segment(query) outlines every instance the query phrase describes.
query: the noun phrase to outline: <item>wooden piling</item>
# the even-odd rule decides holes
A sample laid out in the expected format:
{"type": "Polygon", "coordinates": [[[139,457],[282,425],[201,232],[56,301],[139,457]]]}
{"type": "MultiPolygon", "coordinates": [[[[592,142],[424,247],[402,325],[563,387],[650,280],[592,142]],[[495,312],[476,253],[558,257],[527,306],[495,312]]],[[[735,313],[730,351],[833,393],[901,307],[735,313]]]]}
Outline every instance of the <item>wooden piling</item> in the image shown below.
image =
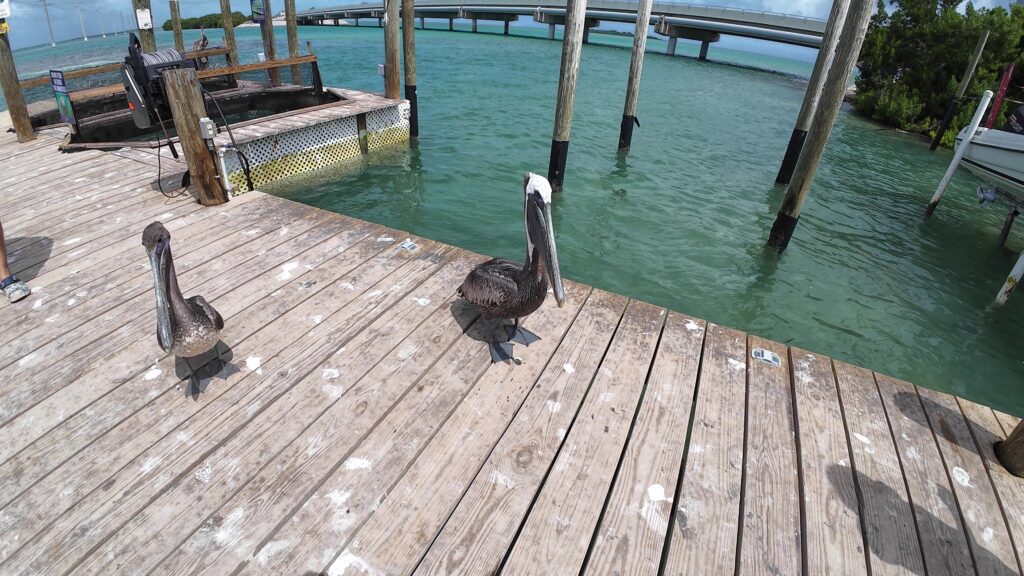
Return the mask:
{"type": "Polygon", "coordinates": [[[1014,428],[1014,429],[1003,442],[998,443],[995,448],[995,452],[1001,464],[1012,474],[1019,477],[1024,477],[1024,420],[1014,428]]]}
{"type": "MultiPolygon", "coordinates": [[[[1010,296],[1020,284],[1024,275],[1024,252],[1021,252],[1018,260],[1008,276],[1002,287],[997,295],[995,302],[996,306],[1001,306],[1005,304],[1010,296]]],[[[1013,458],[1015,465],[1022,461],[1020,459],[1022,455],[1019,448],[1013,448],[1013,458]]],[[[1024,466],[1016,466],[1016,470],[1024,471],[1024,466]]],[[[1015,435],[1024,436],[1024,435],[1017,434],[1020,427],[1018,425],[1018,430],[1013,431],[1015,435]]],[[[1017,472],[1014,472],[1016,475],[1023,475],[1017,472]]]]}
{"type": "Polygon", "coordinates": [[[448,21],[448,30],[450,31],[454,31],[454,20],[453,18],[449,18],[448,21]]]}
{"type": "Polygon", "coordinates": [[[869,0],[853,0],[843,24],[833,64],[829,68],[811,124],[812,128],[795,168],[791,182],[768,239],[768,245],[781,254],[787,247],[798,222],[801,209],[806,198],[848,88],[848,82],[859,56],[873,9],[873,3],[869,0]]]}
{"type": "Polygon", "coordinates": [[[401,95],[399,52],[399,4],[400,0],[385,0],[384,32],[385,40],[385,94],[388,99],[399,99],[401,95]]]}
{"type": "Polygon", "coordinates": [[[926,210],[925,217],[926,221],[932,215],[943,196],[946,189],[950,183],[960,164],[966,151],[970,145],[970,140],[976,132],[982,121],[986,110],[993,97],[993,93],[986,90],[983,94],[981,100],[977,109],[968,128],[966,140],[960,144],[955,153],[953,159],[948,167],[946,172],[931,200],[926,210]]]}
{"type": "Polygon", "coordinates": [[[960,103],[964,96],[979,63],[985,48],[990,32],[987,30],[983,32],[976,45],[974,53],[960,82],[956,93],[949,103],[946,113],[934,138],[930,146],[930,150],[935,150],[938,146],[958,110],[960,103]]]}
{"type": "Polygon", "coordinates": [[[510,21],[506,20],[504,21],[504,25],[503,34],[508,37],[509,33],[510,21]]]}
{"type": "Polygon", "coordinates": [[[646,47],[650,17],[652,6],[652,0],[640,0],[638,8],[632,53],[623,115],[620,126],[620,132],[618,150],[629,150],[633,131],[634,124],[639,124],[636,113],[643,63],[646,47]]]}
{"type": "MultiPolygon", "coordinates": [[[[32,126],[28,110],[18,81],[16,68],[9,42],[9,33],[0,34],[0,84],[11,118],[19,142],[27,142],[35,139],[36,135],[32,126]]],[[[0,19],[0,25],[6,24],[6,19],[0,19]]]]}
{"type": "Polygon", "coordinates": [[[1004,222],[1004,225],[1000,233],[998,240],[998,245],[1001,247],[1005,247],[1006,242],[1011,232],[1015,220],[1019,214],[1019,209],[1015,206],[1010,209],[1004,222]]]}
{"type": "Polygon", "coordinates": [[[567,0],[559,83],[557,96],[554,129],[549,163],[548,178],[554,190],[562,191],[570,137],[575,92],[582,49],[583,32],[586,26],[586,0],[567,0]]]}
{"type": "Polygon", "coordinates": [[[230,0],[220,0],[220,4],[222,13],[225,46],[229,51],[230,65],[236,65],[239,63],[231,9],[230,0]]]}
{"type": "Polygon", "coordinates": [[[420,16],[420,28],[421,30],[425,30],[426,27],[425,22],[425,17],[420,16]]]}
{"type": "Polygon", "coordinates": [[[670,56],[674,56],[676,52],[677,44],[677,37],[668,37],[668,43],[667,47],[666,54],[670,56]]]}
{"type": "Polygon", "coordinates": [[[229,201],[217,177],[214,159],[199,131],[199,119],[206,116],[205,104],[200,91],[198,77],[194,69],[166,70],[163,74],[164,84],[172,114],[175,129],[178,135],[190,173],[192,186],[197,189],[199,201],[206,206],[219,205],[229,201]]]}
{"type": "Polygon", "coordinates": [[[185,52],[180,14],[179,4],[179,0],[170,0],[170,11],[175,48],[178,52],[183,53],[185,52]]]}
{"type": "MultiPolygon", "coordinates": [[[[157,48],[155,39],[154,30],[151,28],[147,30],[138,29],[137,34],[142,48],[143,52],[148,53],[155,52],[157,48]]],[[[152,20],[152,13],[150,0],[132,0],[133,7],[135,11],[135,16],[137,27],[138,28],[138,10],[145,10],[149,11],[152,20]]]]}
{"type": "MultiPolygon", "coordinates": [[[[264,53],[266,61],[271,61],[276,60],[276,49],[274,37],[273,15],[270,0],[263,0],[264,4],[264,20],[260,25],[264,48],[264,53]]],[[[267,70],[272,86],[281,86],[280,68],[272,68],[267,70]]]]}
{"type": "Polygon", "coordinates": [[[825,78],[831,68],[836,49],[850,6],[850,0],[835,0],[833,4],[819,50],[797,119],[782,163],[775,182],[780,185],[790,184],[794,169],[801,154],[803,146],[820,98],[825,78]]]}
{"type": "Polygon", "coordinates": [[[473,33],[477,33],[478,29],[477,23],[477,19],[473,17],[472,22],[472,27],[471,29],[473,33]]]}
{"type": "Polygon", "coordinates": [[[416,74],[415,29],[414,0],[402,0],[402,18],[403,56],[404,63],[405,97],[410,102],[410,138],[417,138],[419,134],[418,119],[417,85],[416,74]]]}
{"type": "Polygon", "coordinates": [[[553,22],[548,24],[548,38],[549,40],[553,40],[555,39],[556,31],[556,26],[553,22]]]}
{"type": "MultiPolygon", "coordinates": [[[[289,54],[289,58],[295,58],[300,56],[300,52],[298,35],[296,3],[295,0],[285,0],[285,8],[289,54]]],[[[302,85],[301,68],[294,64],[291,68],[292,83],[298,85],[302,85]]]]}

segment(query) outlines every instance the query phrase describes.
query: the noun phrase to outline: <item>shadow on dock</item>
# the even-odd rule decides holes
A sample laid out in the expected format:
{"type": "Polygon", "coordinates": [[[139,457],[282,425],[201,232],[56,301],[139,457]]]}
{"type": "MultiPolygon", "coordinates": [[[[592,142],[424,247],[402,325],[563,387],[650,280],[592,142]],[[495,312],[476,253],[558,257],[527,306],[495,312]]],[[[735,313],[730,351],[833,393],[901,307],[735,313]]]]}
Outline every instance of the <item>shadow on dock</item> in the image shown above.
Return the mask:
{"type": "MultiPolygon", "coordinates": [[[[914,531],[914,526],[927,526],[934,530],[932,537],[935,543],[947,544],[966,543],[973,552],[974,566],[987,566],[993,570],[987,573],[997,576],[1009,576],[1018,574],[1016,570],[1006,565],[985,548],[974,541],[970,532],[949,525],[918,505],[909,503],[903,496],[884,483],[873,479],[858,471],[854,472],[859,497],[851,499],[854,494],[845,488],[849,472],[847,467],[839,465],[830,465],[826,473],[835,493],[840,496],[845,507],[863,517],[864,504],[861,500],[864,494],[871,494],[874,501],[885,507],[885,513],[893,515],[885,521],[891,526],[902,526],[914,531]]],[[[921,555],[910,554],[890,540],[883,542],[865,542],[868,551],[883,562],[904,567],[907,572],[921,576],[926,576],[928,569],[913,560],[923,558],[926,564],[950,560],[926,554],[926,550],[921,550],[921,555]]],[[[938,497],[954,517],[959,515],[957,504],[952,493],[946,487],[939,487],[938,497]]],[[[872,533],[872,526],[866,526],[867,533],[872,533]]],[[[932,572],[938,572],[937,566],[933,566],[932,572]]],[[[964,561],[969,563],[972,559],[968,557],[964,561]]],[[[913,542],[920,544],[914,537],[913,542]]]]}
{"type": "Polygon", "coordinates": [[[914,393],[906,392],[898,392],[895,398],[897,406],[902,413],[926,429],[930,427],[929,421],[922,421],[925,413],[937,420],[936,424],[941,434],[949,441],[985,458],[984,454],[980,454],[978,446],[983,445],[993,446],[1002,439],[994,436],[984,427],[978,425],[965,415],[960,412],[955,412],[925,397],[921,397],[914,393]],[[958,442],[956,436],[947,422],[952,422],[965,421],[972,432],[977,442],[964,446],[958,442]],[[924,412],[920,411],[923,405],[924,412]],[[914,407],[919,402],[920,406],[914,407]]]}
{"type": "Polygon", "coordinates": [[[30,282],[37,277],[41,269],[49,259],[53,249],[53,240],[48,237],[14,237],[7,239],[7,247],[16,247],[9,253],[9,264],[12,272],[25,282],[30,282]]]}

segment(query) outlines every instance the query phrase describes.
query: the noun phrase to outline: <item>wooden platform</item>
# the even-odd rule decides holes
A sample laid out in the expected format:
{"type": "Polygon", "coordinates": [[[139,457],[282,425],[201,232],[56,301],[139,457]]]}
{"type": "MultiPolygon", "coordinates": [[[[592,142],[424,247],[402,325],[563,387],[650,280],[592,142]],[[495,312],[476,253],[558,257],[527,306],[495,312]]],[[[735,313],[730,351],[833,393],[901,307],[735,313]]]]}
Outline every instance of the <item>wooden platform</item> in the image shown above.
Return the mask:
{"type": "Polygon", "coordinates": [[[1024,482],[1005,473],[990,449],[1018,420],[982,406],[571,281],[565,308],[548,303],[526,323],[543,341],[516,349],[520,365],[491,364],[484,341],[496,327],[455,298],[455,288],[480,256],[398,231],[253,192],[219,208],[203,209],[187,198],[167,199],[153,188],[156,155],[148,152],[58,154],[52,136],[22,146],[0,134],[0,215],[17,271],[28,278],[36,293],[18,305],[0,304],[0,563],[1,574],[513,574],[1019,575],[1024,535],[1024,482]],[[170,229],[178,274],[186,295],[202,294],[227,318],[223,340],[233,351],[232,365],[191,399],[156,342],[152,279],[140,240],[142,228],[157,219],[170,229]],[[751,357],[759,348],[779,354],[780,367],[751,357]]]}

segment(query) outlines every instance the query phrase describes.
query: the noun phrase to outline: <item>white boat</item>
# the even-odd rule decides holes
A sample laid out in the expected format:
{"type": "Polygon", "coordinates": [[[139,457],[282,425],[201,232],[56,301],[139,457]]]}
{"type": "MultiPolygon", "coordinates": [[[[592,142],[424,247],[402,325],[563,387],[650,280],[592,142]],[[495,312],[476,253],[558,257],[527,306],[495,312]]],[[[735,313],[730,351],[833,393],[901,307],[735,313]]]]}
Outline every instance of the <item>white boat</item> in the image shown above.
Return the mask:
{"type": "MultiPolygon", "coordinates": [[[[1002,130],[978,128],[971,139],[969,145],[964,153],[962,163],[975,175],[1004,192],[1024,196],[1024,135],[1002,130]]],[[[957,148],[961,147],[970,127],[968,126],[957,136],[956,143],[957,148]]]]}

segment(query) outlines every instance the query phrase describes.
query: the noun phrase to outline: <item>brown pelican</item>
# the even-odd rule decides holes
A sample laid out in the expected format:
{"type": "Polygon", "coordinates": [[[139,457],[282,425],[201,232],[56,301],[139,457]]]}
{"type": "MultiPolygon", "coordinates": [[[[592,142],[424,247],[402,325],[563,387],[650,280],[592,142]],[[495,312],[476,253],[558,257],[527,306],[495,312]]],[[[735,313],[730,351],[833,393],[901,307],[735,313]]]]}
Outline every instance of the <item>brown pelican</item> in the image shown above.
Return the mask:
{"type": "Polygon", "coordinates": [[[513,319],[515,324],[506,327],[507,340],[503,341],[493,338],[489,344],[493,363],[513,359],[511,341],[527,345],[541,338],[519,326],[520,319],[536,311],[547,297],[549,279],[557,302],[560,308],[566,300],[559,267],[551,213],[551,187],[547,179],[537,174],[529,173],[524,178],[524,206],[527,247],[525,263],[521,264],[503,259],[493,259],[478,266],[471,271],[459,289],[459,295],[479,308],[483,319],[513,319]]]}
{"type": "Polygon", "coordinates": [[[184,360],[189,370],[188,378],[198,385],[196,369],[189,360],[206,354],[217,346],[220,331],[225,323],[218,312],[199,295],[187,299],[183,297],[177,282],[170,246],[170,234],[160,222],[153,222],[144,229],[142,241],[149,257],[154,277],[157,314],[157,340],[162,349],[184,360]]]}

